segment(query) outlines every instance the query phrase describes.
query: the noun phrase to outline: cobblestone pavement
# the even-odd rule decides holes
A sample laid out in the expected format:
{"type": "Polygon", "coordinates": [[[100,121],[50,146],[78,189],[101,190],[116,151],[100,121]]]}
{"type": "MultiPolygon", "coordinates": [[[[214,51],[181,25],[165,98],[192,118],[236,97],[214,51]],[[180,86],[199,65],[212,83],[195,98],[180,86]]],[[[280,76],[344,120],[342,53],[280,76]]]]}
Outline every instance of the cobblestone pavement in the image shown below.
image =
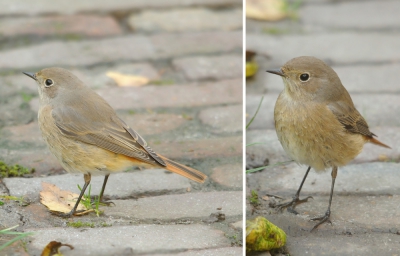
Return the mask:
{"type": "MultiPolygon", "coordinates": [[[[40,255],[41,251],[51,240],[74,245],[74,251],[62,246],[61,253],[69,255],[242,255],[242,246],[242,96],[242,0],[191,0],[187,1],[141,0],[95,0],[68,2],[43,0],[33,1],[24,0],[16,2],[0,1],[0,109],[0,160],[10,164],[19,164],[36,170],[32,177],[6,178],[0,181],[0,195],[22,196],[29,204],[25,207],[11,200],[0,206],[0,229],[18,225],[17,231],[33,231],[34,235],[2,251],[1,255],[40,255]],[[159,169],[137,170],[111,175],[105,193],[116,205],[101,208],[105,213],[98,218],[95,214],[69,219],[63,219],[50,214],[46,207],[38,203],[42,180],[64,189],[79,193],[77,185],[83,185],[83,175],[67,174],[50,154],[41,138],[37,123],[38,98],[36,84],[20,72],[35,72],[49,66],[60,66],[69,69],[94,89],[114,107],[122,119],[142,135],[156,152],[200,170],[210,177],[202,186],[180,176],[159,169]],[[152,82],[146,86],[121,88],[105,74],[109,71],[148,77],[152,82]],[[80,221],[94,227],[77,228],[69,227],[69,223],[80,221]],[[225,214],[225,221],[212,216],[220,213],[225,214]]],[[[92,177],[92,195],[99,193],[103,177],[92,177]]]]}
{"type": "MultiPolygon", "coordinates": [[[[247,204],[247,219],[262,215],[283,229],[288,235],[286,253],[294,256],[299,255],[400,255],[400,177],[399,173],[400,141],[400,96],[399,72],[400,68],[400,17],[397,12],[400,8],[400,1],[356,1],[304,0],[297,13],[299,20],[288,20],[277,22],[262,22],[247,20],[247,49],[256,51],[259,55],[256,59],[260,64],[260,69],[254,80],[249,80],[247,84],[246,104],[247,122],[254,113],[263,95],[264,99],[260,112],[247,132],[246,143],[263,142],[264,144],[248,147],[246,155],[248,166],[262,166],[266,163],[272,164],[289,160],[278,140],[274,129],[273,110],[278,95],[284,87],[280,77],[265,73],[267,68],[279,68],[287,61],[297,56],[310,55],[324,60],[336,71],[350,94],[357,108],[366,119],[372,131],[379,136],[379,140],[390,145],[391,150],[367,144],[361,154],[347,166],[339,169],[336,181],[331,215],[332,225],[324,224],[312,233],[308,232],[315,224],[310,218],[324,214],[328,203],[330,183],[330,171],[320,174],[311,171],[302,190],[302,196],[312,195],[314,199],[296,207],[300,215],[294,215],[287,212],[277,213],[275,209],[268,207],[274,197],[265,197],[266,194],[274,194],[289,199],[294,195],[306,170],[306,166],[299,166],[294,163],[265,169],[259,172],[247,175],[247,199],[252,189],[258,193],[261,205],[257,207],[247,204]]],[[[281,252],[272,252],[273,256],[281,252]]],[[[264,253],[255,255],[269,255],[264,253]]]]}

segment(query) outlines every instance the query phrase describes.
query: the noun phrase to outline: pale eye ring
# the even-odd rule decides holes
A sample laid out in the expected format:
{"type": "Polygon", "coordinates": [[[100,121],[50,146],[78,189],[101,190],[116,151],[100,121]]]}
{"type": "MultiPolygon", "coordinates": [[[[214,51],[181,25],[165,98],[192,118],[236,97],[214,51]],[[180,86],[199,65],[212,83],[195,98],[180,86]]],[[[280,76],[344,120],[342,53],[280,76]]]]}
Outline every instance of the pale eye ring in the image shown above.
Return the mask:
{"type": "Polygon", "coordinates": [[[305,82],[309,80],[310,79],[310,75],[307,73],[301,73],[299,77],[302,82],[305,82]]]}
{"type": "Polygon", "coordinates": [[[46,79],[45,82],[45,86],[48,87],[52,86],[54,83],[52,79],[46,79]]]}

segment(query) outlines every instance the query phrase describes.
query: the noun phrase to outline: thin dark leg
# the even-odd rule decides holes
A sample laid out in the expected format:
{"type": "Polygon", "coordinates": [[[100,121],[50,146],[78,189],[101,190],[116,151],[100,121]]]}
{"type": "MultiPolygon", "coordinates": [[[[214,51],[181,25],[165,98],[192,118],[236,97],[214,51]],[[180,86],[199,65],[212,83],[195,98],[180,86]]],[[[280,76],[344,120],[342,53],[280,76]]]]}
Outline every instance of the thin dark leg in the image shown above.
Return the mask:
{"type": "Polygon", "coordinates": [[[330,211],[333,194],[334,188],[335,180],[337,176],[337,172],[338,168],[335,166],[334,166],[331,173],[332,179],[331,190],[330,194],[329,205],[327,210],[324,216],[319,217],[311,219],[312,220],[321,220],[312,228],[311,232],[312,231],[318,227],[321,224],[327,221],[331,222],[330,221],[329,219],[331,211],[330,211]]]}
{"type": "Polygon", "coordinates": [[[101,204],[109,206],[110,205],[115,203],[111,202],[103,201],[103,197],[106,185],[110,174],[107,174],[104,179],[101,191],[99,197],[99,201],[101,204]]]}
{"type": "Polygon", "coordinates": [[[87,187],[90,183],[91,179],[91,175],[89,172],[88,174],[84,174],[84,179],[85,183],[82,189],[77,201],[76,202],[74,207],[69,213],[65,214],[59,214],[60,217],[63,217],[68,218],[72,216],[76,211],[76,210],[87,187]]]}
{"type": "Polygon", "coordinates": [[[306,172],[305,176],[304,176],[299,188],[296,193],[291,202],[284,203],[276,205],[278,208],[280,210],[286,207],[288,207],[287,210],[292,213],[297,214],[299,213],[295,210],[294,211],[295,206],[302,203],[307,202],[309,198],[313,198],[310,196],[300,200],[299,198],[302,187],[306,179],[311,168],[311,166],[309,166],[306,172]]]}
{"type": "Polygon", "coordinates": [[[108,180],[110,174],[109,174],[105,175],[105,176],[102,187],[99,197],[101,203],[103,200],[103,195],[105,190],[106,184],[108,180]]]}

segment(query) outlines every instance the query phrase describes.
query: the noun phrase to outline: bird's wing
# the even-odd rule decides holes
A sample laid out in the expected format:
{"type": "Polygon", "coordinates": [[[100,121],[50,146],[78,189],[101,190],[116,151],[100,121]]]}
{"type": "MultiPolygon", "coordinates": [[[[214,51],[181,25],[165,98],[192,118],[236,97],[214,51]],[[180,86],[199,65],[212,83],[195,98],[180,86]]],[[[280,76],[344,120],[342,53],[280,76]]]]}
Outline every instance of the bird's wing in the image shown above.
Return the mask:
{"type": "Polygon", "coordinates": [[[71,106],[65,106],[62,108],[54,108],[52,111],[52,117],[54,118],[56,125],[64,135],[86,143],[94,145],[116,153],[126,155],[150,164],[157,165],[166,166],[165,162],[150,148],[142,137],[119,118],[106,102],[102,107],[97,108],[86,105],[92,111],[85,111],[82,107],[78,108],[71,106]],[[99,110],[107,110],[100,114],[99,110]]]}
{"type": "Polygon", "coordinates": [[[372,133],[369,129],[367,122],[365,120],[353,105],[350,105],[343,101],[338,101],[327,104],[329,109],[330,109],[337,119],[344,127],[347,130],[354,133],[358,133],[367,136],[371,138],[376,135],[372,133]]]}

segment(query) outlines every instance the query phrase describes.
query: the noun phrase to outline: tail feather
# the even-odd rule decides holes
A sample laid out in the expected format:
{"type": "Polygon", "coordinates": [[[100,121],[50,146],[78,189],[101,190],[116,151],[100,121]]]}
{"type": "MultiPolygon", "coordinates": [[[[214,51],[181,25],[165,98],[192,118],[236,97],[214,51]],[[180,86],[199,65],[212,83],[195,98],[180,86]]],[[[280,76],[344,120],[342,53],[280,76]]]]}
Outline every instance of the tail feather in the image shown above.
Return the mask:
{"type": "Polygon", "coordinates": [[[170,171],[178,174],[195,181],[201,183],[202,183],[206,180],[207,176],[199,171],[198,171],[194,169],[178,163],[171,160],[158,154],[159,157],[166,163],[166,167],[163,167],[166,169],[170,171]]]}
{"type": "Polygon", "coordinates": [[[373,143],[373,144],[381,146],[387,148],[391,149],[392,148],[387,145],[374,138],[369,138],[369,142],[373,143]]]}

